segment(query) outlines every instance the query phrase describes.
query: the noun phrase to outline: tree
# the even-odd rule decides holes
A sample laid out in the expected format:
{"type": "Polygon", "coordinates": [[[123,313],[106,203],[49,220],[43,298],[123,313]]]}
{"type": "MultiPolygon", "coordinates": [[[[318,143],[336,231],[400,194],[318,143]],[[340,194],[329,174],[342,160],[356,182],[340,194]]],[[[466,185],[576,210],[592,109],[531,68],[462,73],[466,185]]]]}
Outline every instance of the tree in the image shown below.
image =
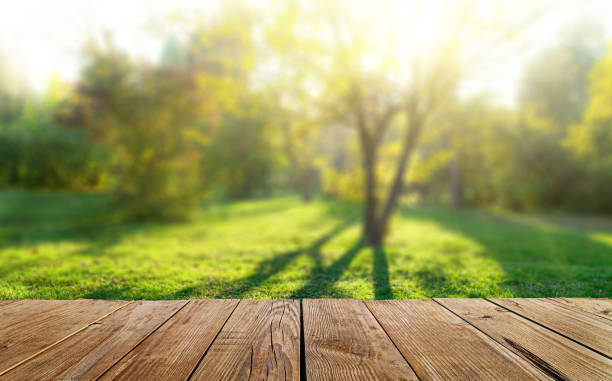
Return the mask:
{"type": "Polygon", "coordinates": [[[579,184],[575,202],[588,210],[600,212],[605,211],[612,212],[612,75],[612,46],[607,56],[596,64],[590,75],[590,100],[581,122],[572,126],[569,134],[564,143],[586,169],[586,179],[579,184]]]}
{"type": "Polygon", "coordinates": [[[271,22],[265,28],[266,43],[262,49],[264,65],[275,66],[274,72],[263,73],[273,77],[272,81],[266,83],[267,91],[275,101],[275,119],[281,134],[283,151],[287,162],[287,176],[289,187],[299,193],[304,201],[310,201],[315,191],[319,175],[319,171],[315,163],[318,153],[316,140],[324,123],[317,112],[317,99],[310,86],[318,81],[312,77],[316,74],[311,70],[316,66],[309,62],[311,58],[321,53],[319,45],[309,36],[300,35],[298,31],[300,17],[305,10],[296,2],[288,1],[283,3],[271,22]]]}
{"type": "Polygon", "coordinates": [[[86,53],[87,61],[73,101],[74,105],[70,118],[77,125],[81,124],[106,146],[110,154],[108,167],[111,177],[114,200],[126,207],[130,217],[139,219],[156,218],[183,218],[191,214],[198,192],[199,178],[197,174],[199,153],[190,138],[198,100],[194,95],[197,88],[192,73],[183,66],[170,64],[157,67],[133,62],[126,54],[118,50],[109,39],[106,46],[89,45],[86,53]]]}
{"type": "Polygon", "coordinates": [[[206,180],[205,189],[210,191],[214,196],[230,198],[241,198],[268,192],[276,157],[275,141],[271,138],[274,121],[272,103],[265,89],[257,88],[254,83],[254,70],[259,59],[253,36],[259,22],[251,10],[241,2],[231,1],[222,6],[218,16],[211,24],[204,24],[198,19],[182,51],[167,43],[165,56],[182,57],[197,82],[198,116],[194,135],[199,142],[201,154],[200,176],[206,180]]]}
{"type": "Polygon", "coordinates": [[[519,116],[517,127],[511,137],[515,150],[511,157],[509,171],[501,171],[505,176],[503,188],[505,204],[517,208],[554,207],[571,207],[573,197],[583,180],[583,168],[567,150],[563,145],[571,125],[580,121],[588,101],[588,74],[596,61],[602,54],[604,46],[600,27],[587,20],[566,28],[559,41],[538,53],[525,67],[518,96],[519,116]]]}
{"type": "Polygon", "coordinates": [[[362,156],[365,185],[365,194],[363,232],[364,239],[369,244],[377,246],[381,245],[388,228],[390,216],[396,207],[404,185],[405,174],[408,168],[410,160],[430,115],[441,100],[453,87],[454,77],[451,70],[445,72],[443,68],[436,68],[424,76],[417,66],[414,72],[414,81],[410,89],[395,100],[379,99],[379,94],[389,92],[371,85],[369,94],[364,92],[363,83],[353,82],[346,101],[351,111],[354,125],[358,132],[362,156]],[[381,199],[377,193],[378,183],[377,168],[379,151],[382,139],[394,118],[400,111],[405,113],[404,126],[401,133],[401,146],[396,168],[386,195],[381,199]],[[373,111],[370,105],[378,105],[373,111]]]}
{"type": "Polygon", "coordinates": [[[568,126],[580,120],[589,98],[588,91],[588,74],[597,60],[605,53],[605,45],[601,25],[586,19],[566,27],[558,40],[551,46],[542,50],[526,64],[520,84],[517,98],[520,109],[534,108],[539,116],[553,117],[553,122],[559,126],[558,135],[563,136],[568,126]]]}

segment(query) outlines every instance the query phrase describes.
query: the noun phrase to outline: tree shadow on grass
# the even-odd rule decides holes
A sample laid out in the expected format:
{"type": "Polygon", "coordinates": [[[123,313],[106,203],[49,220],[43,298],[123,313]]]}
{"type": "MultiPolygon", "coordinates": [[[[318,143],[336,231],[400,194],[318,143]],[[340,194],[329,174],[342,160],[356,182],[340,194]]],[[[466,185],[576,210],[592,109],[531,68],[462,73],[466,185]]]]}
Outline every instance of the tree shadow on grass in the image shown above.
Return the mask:
{"type": "MultiPolygon", "coordinates": [[[[354,219],[350,219],[335,226],[329,231],[307,246],[299,248],[278,254],[259,263],[255,270],[248,276],[232,282],[231,287],[223,288],[216,294],[215,298],[243,297],[250,291],[256,288],[270,278],[284,269],[294,260],[303,254],[314,258],[317,263],[320,262],[320,251],[323,245],[324,245],[345,230],[354,224],[354,219]]],[[[183,298],[198,295],[206,285],[201,282],[199,283],[185,287],[170,295],[171,298],[183,298]]]]}
{"type": "Polygon", "coordinates": [[[360,239],[347,250],[329,266],[325,267],[322,264],[320,258],[315,258],[315,265],[309,274],[307,283],[291,295],[291,298],[304,298],[339,297],[343,297],[346,293],[335,286],[335,285],[342,275],[348,268],[355,257],[364,246],[360,239]]]}
{"type": "Polygon", "coordinates": [[[364,244],[362,239],[359,239],[329,266],[323,267],[320,260],[316,262],[316,266],[310,272],[307,283],[293,293],[290,298],[321,298],[330,297],[337,298],[352,297],[352,290],[345,290],[338,287],[337,284],[340,279],[346,272],[353,261],[362,250],[369,249],[372,251],[373,267],[373,277],[374,295],[375,299],[393,299],[393,294],[389,279],[389,273],[387,257],[384,248],[380,247],[369,248],[364,244]]]}
{"type": "MultiPolygon", "coordinates": [[[[6,208],[0,211],[0,246],[18,249],[35,250],[38,245],[65,241],[77,245],[62,254],[62,261],[79,261],[78,257],[90,257],[95,262],[98,257],[113,257],[109,250],[130,235],[144,233],[150,233],[158,229],[177,225],[172,223],[141,223],[125,221],[118,210],[111,208],[106,198],[72,195],[68,197],[44,196],[38,200],[45,205],[43,210],[32,209],[27,211],[6,208]]],[[[330,218],[341,221],[328,232],[308,245],[276,255],[259,263],[250,275],[233,282],[210,287],[210,283],[200,282],[170,293],[161,290],[153,291],[148,297],[184,298],[202,295],[202,291],[218,290],[214,297],[244,297],[283,270],[300,256],[308,256],[314,265],[306,277],[306,285],[292,293],[291,297],[351,297],[351,290],[342,289],[336,285],[357,255],[364,247],[360,241],[356,242],[329,266],[324,266],[321,251],[324,245],[357,222],[360,212],[359,205],[345,202],[325,202],[323,207],[321,218],[330,218]]],[[[387,256],[383,248],[372,249],[374,290],[376,299],[391,299],[393,295],[390,284],[387,256]]],[[[211,219],[250,216],[287,209],[287,200],[281,200],[270,205],[238,206],[229,212],[224,204],[208,213],[211,219]]],[[[121,278],[116,281],[96,287],[79,296],[89,298],[125,298],[138,297],[140,291],[134,291],[132,286],[123,286],[121,278]]],[[[36,255],[19,255],[7,260],[0,273],[0,277],[31,266],[53,267],[55,258],[36,255]]],[[[71,287],[74,280],[48,279],[52,287],[71,287]]],[[[14,206],[31,203],[29,195],[14,206]]],[[[304,228],[314,227],[321,221],[316,218],[304,228]]],[[[36,287],[41,282],[31,279],[31,286],[36,287]]],[[[77,270],[87,271],[75,264],[77,270]]]]}
{"type": "MultiPolygon", "coordinates": [[[[127,219],[125,211],[113,203],[109,195],[101,194],[32,191],[0,189],[0,249],[8,247],[21,248],[63,241],[88,242],[104,240],[111,242],[118,241],[123,236],[139,231],[180,224],[176,221],[135,221],[127,219]]],[[[283,211],[300,204],[295,198],[285,197],[258,203],[225,202],[203,203],[200,207],[209,220],[236,218],[255,217],[259,215],[283,211]]]]}
{"type": "Polygon", "coordinates": [[[390,283],[389,276],[389,272],[387,254],[383,247],[376,247],[372,249],[373,253],[373,269],[374,291],[374,297],[378,300],[393,299],[394,297],[390,283]]]}
{"type": "Polygon", "coordinates": [[[594,231],[555,223],[553,218],[539,217],[513,213],[501,214],[483,211],[428,209],[402,209],[401,214],[407,218],[435,223],[444,229],[461,235],[475,242],[483,248],[475,255],[494,260],[506,274],[488,289],[469,287],[472,280],[459,274],[465,266],[461,258],[462,252],[449,251],[431,260],[431,264],[415,273],[418,285],[429,296],[466,296],[464,290],[471,289],[467,296],[476,297],[496,296],[500,293],[521,297],[586,296],[608,296],[612,290],[612,247],[596,240],[591,236],[594,231]],[[449,272],[455,274],[451,283],[448,277],[449,272]]]}
{"type": "Polygon", "coordinates": [[[0,249],[9,247],[14,248],[28,248],[49,243],[54,243],[63,241],[80,242],[89,242],[103,240],[114,242],[123,236],[151,225],[151,223],[139,223],[126,220],[122,210],[113,206],[109,198],[101,195],[77,194],[51,194],[32,192],[5,192],[0,192],[0,202],[6,202],[11,203],[0,208],[0,249]]]}

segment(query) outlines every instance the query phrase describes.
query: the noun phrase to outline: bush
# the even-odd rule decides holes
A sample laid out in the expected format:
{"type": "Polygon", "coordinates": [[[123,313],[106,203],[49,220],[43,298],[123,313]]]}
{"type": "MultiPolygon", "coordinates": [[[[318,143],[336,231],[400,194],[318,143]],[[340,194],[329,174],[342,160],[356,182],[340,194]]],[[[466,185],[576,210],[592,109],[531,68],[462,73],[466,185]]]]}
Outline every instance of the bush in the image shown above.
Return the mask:
{"type": "Polygon", "coordinates": [[[89,63],[85,68],[83,78],[73,101],[72,120],[82,119],[83,125],[109,150],[109,161],[107,165],[110,181],[110,189],[115,201],[125,208],[129,217],[135,219],[182,219],[189,216],[194,209],[194,204],[199,194],[199,154],[190,138],[190,133],[193,129],[193,115],[197,107],[192,92],[192,74],[180,67],[149,67],[132,63],[126,55],[113,49],[103,50],[93,47],[89,52],[89,63]]]}
{"type": "Polygon", "coordinates": [[[0,124],[0,184],[14,186],[52,188],[62,188],[79,189],[95,187],[100,181],[101,177],[100,159],[101,151],[88,140],[87,132],[60,127],[53,122],[49,111],[42,105],[26,105],[16,120],[0,124]]]}

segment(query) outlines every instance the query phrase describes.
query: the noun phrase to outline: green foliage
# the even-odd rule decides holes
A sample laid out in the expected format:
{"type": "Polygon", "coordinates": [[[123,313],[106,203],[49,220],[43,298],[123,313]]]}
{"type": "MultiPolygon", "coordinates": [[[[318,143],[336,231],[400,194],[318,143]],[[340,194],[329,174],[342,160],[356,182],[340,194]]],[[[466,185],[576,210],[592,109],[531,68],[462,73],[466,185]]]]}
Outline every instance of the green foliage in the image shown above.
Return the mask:
{"type": "Polygon", "coordinates": [[[207,205],[198,217],[186,223],[147,223],[121,222],[122,211],[112,207],[105,195],[4,191],[0,195],[0,298],[67,298],[144,299],[336,297],[378,298],[473,297],[606,297],[612,293],[612,220],[606,218],[461,211],[422,207],[400,210],[393,223],[394,227],[384,250],[372,250],[359,245],[359,204],[319,200],[306,204],[295,197],[207,205]]]}
{"type": "Polygon", "coordinates": [[[585,170],[584,178],[579,187],[581,197],[574,202],[586,210],[612,212],[612,61],[612,47],[609,54],[597,64],[591,73],[590,101],[584,115],[582,122],[572,127],[565,144],[572,152],[585,170]]]}
{"type": "MultiPolygon", "coordinates": [[[[420,185],[419,190],[426,198],[436,201],[459,197],[462,203],[469,205],[496,205],[511,209],[533,210],[538,209],[564,209],[582,211],[597,211],[610,210],[606,206],[609,196],[604,189],[608,189],[610,184],[605,155],[591,155],[588,160],[572,154],[571,150],[577,151],[586,128],[570,128],[571,124],[578,121],[589,100],[587,74],[599,56],[601,47],[597,28],[584,24],[574,29],[555,46],[543,51],[527,65],[520,87],[518,107],[515,111],[493,106],[483,98],[451,102],[434,121],[435,125],[420,148],[421,166],[425,166],[446,150],[449,154],[448,162],[439,161],[438,166],[426,177],[412,180],[420,185]]],[[[602,75],[592,75],[592,82],[601,87],[606,81],[602,75]]]]}
{"type": "Polygon", "coordinates": [[[251,99],[245,103],[241,103],[234,112],[223,115],[210,139],[211,143],[203,158],[202,173],[205,178],[213,179],[211,188],[221,197],[234,198],[242,198],[252,196],[257,192],[265,192],[269,191],[271,176],[277,156],[274,150],[271,134],[270,108],[255,99],[251,99]]]}
{"type": "Polygon", "coordinates": [[[562,136],[570,124],[579,121],[589,100],[588,87],[588,75],[596,61],[604,54],[605,44],[603,40],[603,31],[601,26],[589,20],[582,20],[581,22],[565,27],[565,31],[555,45],[543,50],[527,64],[524,70],[518,96],[518,102],[521,109],[531,109],[541,116],[552,118],[553,122],[557,124],[556,133],[562,136]]]}
{"type": "MultiPolygon", "coordinates": [[[[1,185],[71,189],[94,188],[107,191],[135,218],[185,218],[193,212],[198,199],[233,199],[297,191],[307,201],[319,192],[337,199],[364,200],[367,173],[375,172],[374,202],[381,208],[395,177],[409,116],[419,116],[419,138],[405,174],[402,199],[471,206],[498,206],[517,210],[562,209],[580,211],[612,211],[612,173],[610,57],[599,62],[591,74],[589,94],[587,74],[601,55],[601,32],[594,24],[580,23],[562,35],[561,39],[535,56],[524,69],[516,109],[495,106],[483,95],[461,100],[457,92],[464,71],[480,67],[459,67],[466,54],[462,40],[469,34],[482,35],[488,27],[478,15],[462,15],[471,21],[463,36],[442,33],[423,47],[420,40],[402,42],[397,48],[414,45],[420,48],[394,55],[380,40],[386,29],[358,9],[346,7],[346,2],[282,2],[263,18],[242,1],[225,2],[211,18],[184,16],[178,29],[171,27],[157,62],[139,62],[110,42],[86,46],[81,77],[70,91],[57,86],[43,96],[17,92],[6,69],[0,66],[0,181],[1,185]],[[364,153],[372,151],[374,172],[364,169],[364,153]]],[[[384,16],[392,9],[367,8],[384,16]]]]}
{"type": "Polygon", "coordinates": [[[75,112],[82,116],[85,128],[100,137],[111,153],[108,169],[112,179],[112,191],[114,199],[129,210],[129,217],[138,219],[157,218],[184,218],[191,214],[198,192],[198,178],[197,174],[199,154],[189,137],[189,132],[193,127],[193,111],[196,107],[191,89],[195,89],[191,73],[178,66],[149,67],[136,65],[110,45],[106,50],[92,45],[88,52],[88,63],[85,68],[76,101],[75,112]],[[177,87],[183,91],[176,92],[177,87]]]}
{"type": "Polygon", "coordinates": [[[95,187],[100,181],[101,176],[100,159],[103,153],[90,143],[86,132],[59,126],[53,119],[53,111],[55,106],[46,100],[40,101],[30,97],[20,110],[16,111],[13,119],[0,122],[0,184],[15,186],[46,188],[66,188],[79,189],[95,187]]]}

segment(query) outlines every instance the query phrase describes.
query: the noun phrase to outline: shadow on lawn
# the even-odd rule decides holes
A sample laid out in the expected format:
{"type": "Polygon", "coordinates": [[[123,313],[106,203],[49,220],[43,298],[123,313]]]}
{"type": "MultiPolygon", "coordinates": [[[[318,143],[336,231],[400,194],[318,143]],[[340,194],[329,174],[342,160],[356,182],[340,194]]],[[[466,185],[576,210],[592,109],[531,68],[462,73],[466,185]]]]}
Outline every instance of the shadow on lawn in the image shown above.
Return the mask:
{"type": "MultiPolygon", "coordinates": [[[[112,204],[108,196],[96,194],[62,194],[10,191],[0,191],[0,249],[7,247],[34,247],[38,245],[63,241],[90,242],[106,241],[110,247],[124,237],[140,231],[144,231],[178,225],[182,222],[161,222],[133,221],[126,219],[124,211],[112,204]]],[[[230,202],[224,202],[202,206],[202,210],[210,220],[225,219],[238,216],[242,218],[280,211],[287,207],[285,199],[268,201],[265,203],[233,208],[230,202]]]]}
{"type": "MultiPolygon", "coordinates": [[[[420,209],[402,209],[401,214],[407,218],[432,222],[447,230],[459,234],[477,243],[483,248],[478,255],[492,259],[499,264],[506,274],[505,278],[498,286],[498,292],[508,292],[518,297],[589,296],[605,296],[612,292],[612,246],[594,240],[590,235],[596,231],[582,228],[571,229],[569,225],[559,224],[552,218],[514,214],[496,214],[491,212],[463,210],[453,211],[438,209],[420,209]],[[603,289],[585,289],[584,285],[592,285],[595,280],[603,289]]],[[[465,266],[461,258],[462,252],[449,247],[443,262],[442,255],[432,259],[426,268],[417,271],[415,275],[419,285],[429,296],[450,296],[462,290],[453,289],[447,277],[447,270],[456,274],[465,266]],[[448,269],[449,263],[454,269],[448,269]]],[[[489,296],[486,289],[477,292],[466,296],[481,297],[489,296]]],[[[466,278],[464,284],[469,284],[471,280],[466,278]]]]}
{"type": "Polygon", "coordinates": [[[5,192],[1,196],[1,202],[5,203],[0,211],[0,248],[7,247],[34,247],[38,245],[63,241],[90,242],[102,238],[113,243],[125,235],[141,229],[147,225],[126,221],[119,209],[113,207],[108,198],[101,195],[28,193],[22,192],[5,192]]]}
{"type": "MultiPolygon", "coordinates": [[[[4,190],[0,192],[0,249],[28,250],[32,255],[10,256],[0,268],[0,277],[33,266],[43,266],[50,267],[54,264],[52,260],[47,261],[42,255],[38,255],[38,247],[50,243],[70,242],[84,245],[76,250],[66,251],[63,255],[63,260],[75,256],[90,256],[94,258],[109,255],[108,249],[116,245],[125,238],[140,233],[150,233],[179,225],[181,222],[147,222],[131,221],[125,218],[125,213],[119,208],[113,205],[109,197],[101,194],[80,194],[44,192],[30,192],[4,190]]],[[[234,216],[249,217],[286,209],[286,202],[281,199],[259,205],[244,207],[233,210],[228,210],[231,205],[227,203],[203,206],[203,210],[211,220],[228,218],[234,216]]]]}
{"type": "MultiPolygon", "coordinates": [[[[250,275],[219,287],[216,298],[242,298],[248,296],[249,292],[256,289],[273,276],[283,271],[293,261],[303,255],[310,257],[314,265],[305,277],[307,283],[294,292],[288,297],[295,298],[352,297],[350,290],[344,290],[335,285],[347,270],[354,259],[366,247],[360,239],[356,241],[333,262],[329,266],[324,266],[321,250],[324,245],[358,222],[359,216],[354,205],[347,203],[328,204],[327,215],[345,219],[309,245],[275,255],[259,263],[250,275]]],[[[376,299],[393,299],[389,278],[389,271],[386,252],[382,247],[372,249],[374,287],[376,299]]],[[[171,298],[182,298],[198,296],[209,287],[208,283],[200,282],[183,288],[167,296],[171,298]]]]}
{"type": "MultiPolygon", "coordinates": [[[[215,296],[217,298],[242,298],[271,278],[285,269],[293,261],[303,255],[310,257],[314,263],[313,267],[305,277],[308,283],[291,294],[290,298],[317,297],[351,297],[347,293],[334,285],[346,270],[352,261],[364,246],[359,240],[347,250],[333,263],[327,267],[322,264],[321,249],[324,245],[343,232],[357,223],[359,219],[359,208],[352,203],[345,202],[326,203],[325,216],[344,220],[309,245],[275,255],[259,263],[255,269],[246,277],[228,283],[227,287],[220,286],[215,296]]],[[[376,289],[381,291],[379,296],[387,298],[390,293],[388,266],[383,249],[376,251],[375,264],[376,289]]],[[[209,286],[207,282],[200,282],[181,289],[169,295],[170,298],[183,298],[201,295],[209,286]]]]}
{"type": "MultiPolygon", "coordinates": [[[[325,234],[306,247],[302,247],[282,253],[276,255],[261,262],[253,272],[248,276],[239,280],[232,282],[233,285],[227,288],[223,288],[216,296],[217,298],[238,297],[243,297],[251,290],[257,287],[274,275],[282,271],[291,261],[304,254],[314,258],[318,264],[320,261],[320,251],[321,247],[343,231],[353,225],[354,221],[349,220],[338,224],[325,234]]],[[[175,298],[181,298],[196,295],[205,285],[201,283],[180,289],[170,297],[175,298]]]]}
{"type": "Polygon", "coordinates": [[[291,298],[313,298],[336,297],[351,297],[351,293],[336,286],[336,284],[347,270],[356,256],[363,250],[371,249],[373,256],[373,270],[374,294],[375,299],[393,299],[393,295],[389,280],[389,272],[387,258],[385,250],[381,247],[373,248],[369,248],[360,240],[358,240],[329,266],[323,267],[320,260],[315,262],[315,266],[311,271],[308,277],[309,279],[307,283],[291,295],[291,298]]]}

